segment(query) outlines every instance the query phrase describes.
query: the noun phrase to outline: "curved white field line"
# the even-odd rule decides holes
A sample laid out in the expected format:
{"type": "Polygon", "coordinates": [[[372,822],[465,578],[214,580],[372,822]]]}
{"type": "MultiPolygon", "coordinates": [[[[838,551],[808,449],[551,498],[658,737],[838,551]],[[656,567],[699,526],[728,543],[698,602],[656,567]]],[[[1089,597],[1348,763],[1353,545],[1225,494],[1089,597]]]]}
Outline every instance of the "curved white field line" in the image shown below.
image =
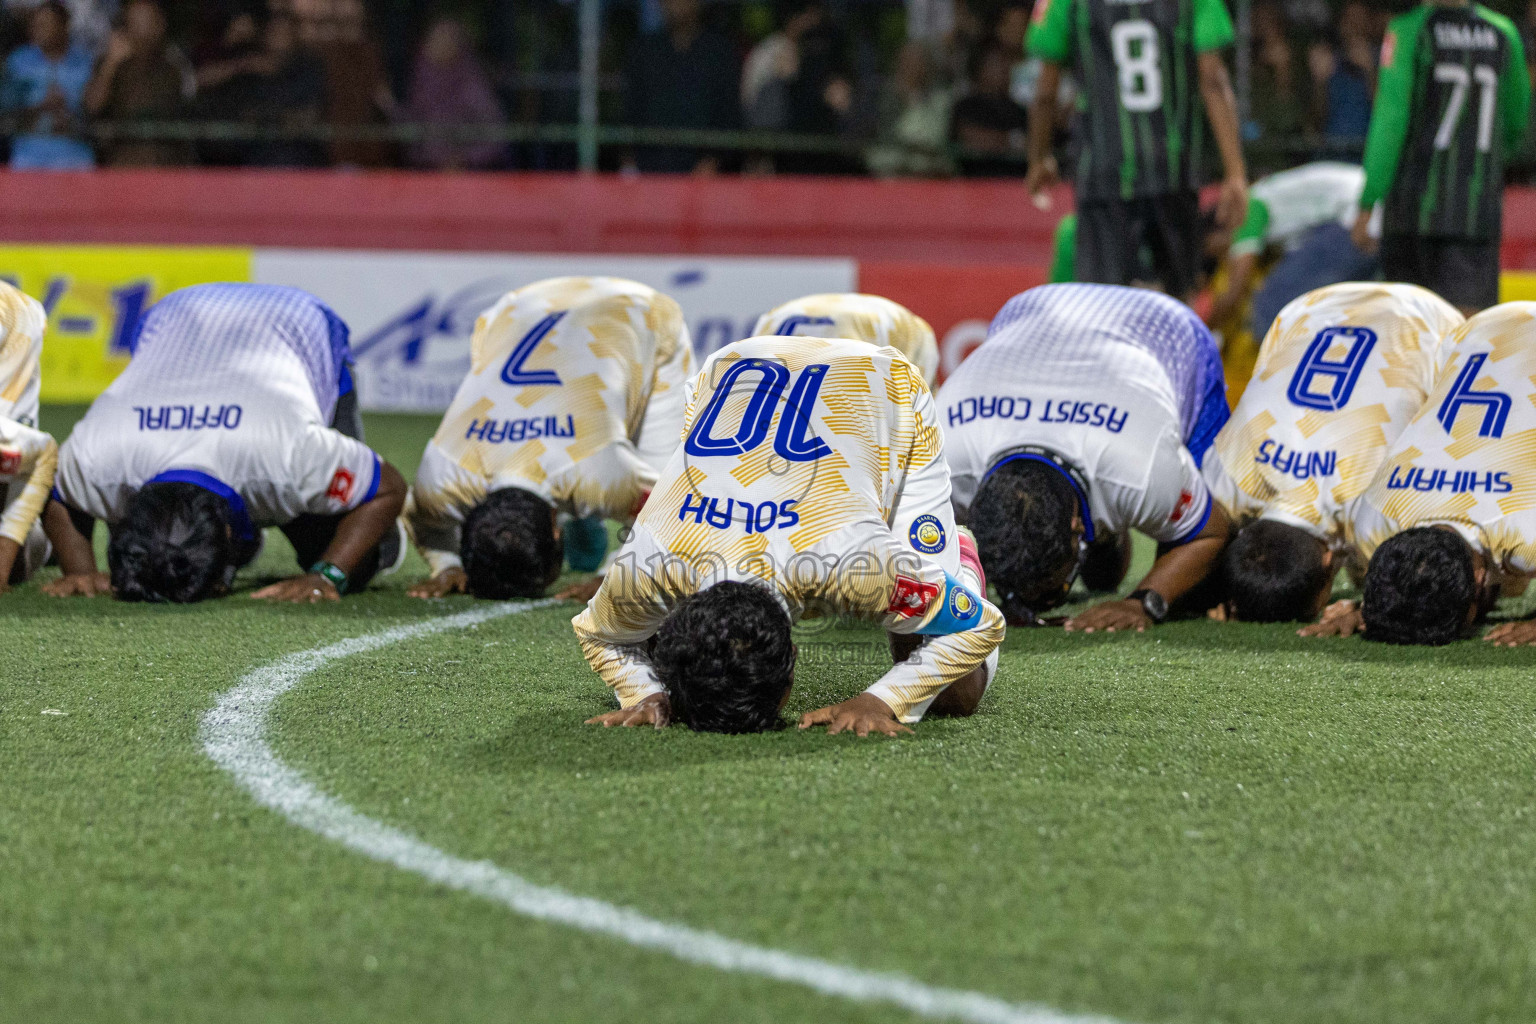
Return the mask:
{"type": "Polygon", "coordinates": [[[688,962],[790,983],[855,1001],[893,1004],[924,1016],[987,1024],[1118,1024],[1109,1018],[1062,1013],[1045,1006],[1011,1003],[979,993],[928,986],[900,975],[863,970],[742,942],[711,932],[652,919],[629,909],[535,884],[490,862],[460,859],[360,813],[320,791],[275,755],[264,737],[273,702],[329,662],[412,639],[466,627],[550,605],[548,601],[492,605],[407,626],[397,627],[288,655],[248,673],[203,717],[201,735],[206,753],[264,805],[298,825],[368,857],[416,873],[436,883],[492,900],[528,917],[605,935],[636,946],[661,951],[688,962]]]}

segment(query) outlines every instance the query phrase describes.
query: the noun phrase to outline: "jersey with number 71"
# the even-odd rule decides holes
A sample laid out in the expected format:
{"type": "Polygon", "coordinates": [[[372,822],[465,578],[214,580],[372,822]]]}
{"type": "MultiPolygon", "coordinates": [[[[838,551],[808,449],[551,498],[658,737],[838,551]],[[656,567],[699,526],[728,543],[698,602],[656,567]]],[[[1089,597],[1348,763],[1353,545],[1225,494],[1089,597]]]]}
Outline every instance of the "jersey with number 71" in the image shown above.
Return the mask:
{"type": "Polygon", "coordinates": [[[1028,40],[1030,55],[1071,67],[1081,82],[1080,104],[1086,133],[1077,173],[1078,201],[1127,199],[1192,190],[1197,187],[1204,126],[1198,81],[1197,55],[1231,45],[1234,36],[1232,22],[1222,0],[1037,0],[1028,40]]]}
{"type": "Polygon", "coordinates": [[[1338,550],[1345,546],[1345,507],[1368,487],[1393,442],[1419,411],[1433,384],[1447,338],[1464,320],[1454,308],[1426,289],[1406,284],[1345,283],[1318,289],[1289,303],[1276,318],[1262,345],[1253,378],[1203,464],[1203,472],[1213,496],[1236,522],[1265,517],[1299,527],[1338,550]]]}

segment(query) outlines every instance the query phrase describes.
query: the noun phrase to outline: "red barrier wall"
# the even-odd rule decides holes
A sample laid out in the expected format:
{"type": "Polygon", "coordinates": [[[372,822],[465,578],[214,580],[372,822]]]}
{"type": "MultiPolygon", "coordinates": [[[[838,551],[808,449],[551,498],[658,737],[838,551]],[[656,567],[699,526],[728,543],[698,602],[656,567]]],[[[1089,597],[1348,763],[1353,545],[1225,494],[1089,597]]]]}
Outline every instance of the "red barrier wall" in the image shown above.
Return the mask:
{"type": "MultiPolygon", "coordinates": [[[[1070,192],[1061,189],[1053,212],[1036,210],[1018,181],[889,181],[843,178],[774,178],[536,174],[445,174],[219,170],[99,171],[84,173],[0,173],[0,240],[36,242],[199,244],[496,251],[846,256],[865,261],[1047,265],[1054,222],[1070,205],[1070,192]]],[[[1506,268],[1536,268],[1536,190],[1521,188],[1506,193],[1504,256],[1506,268]]]]}

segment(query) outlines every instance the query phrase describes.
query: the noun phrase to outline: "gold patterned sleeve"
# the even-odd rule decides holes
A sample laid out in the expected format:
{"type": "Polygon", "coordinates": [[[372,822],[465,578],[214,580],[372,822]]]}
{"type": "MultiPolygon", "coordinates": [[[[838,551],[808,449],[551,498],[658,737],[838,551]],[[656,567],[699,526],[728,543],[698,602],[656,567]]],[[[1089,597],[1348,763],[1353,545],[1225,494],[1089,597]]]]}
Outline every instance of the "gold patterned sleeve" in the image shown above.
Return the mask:
{"type": "Polygon", "coordinates": [[[664,692],[664,687],[658,682],[644,645],[655,632],[665,614],[665,608],[656,598],[655,585],[644,571],[636,571],[634,560],[621,558],[611,568],[598,592],[583,611],[571,621],[588,663],[614,692],[621,708],[631,707],[652,694],[664,692]]]}
{"type": "Polygon", "coordinates": [[[58,446],[50,435],[11,421],[0,421],[0,466],[7,466],[7,471],[16,478],[26,478],[26,484],[0,517],[0,536],[24,545],[29,532],[41,513],[53,486],[57,467],[58,446]]]}

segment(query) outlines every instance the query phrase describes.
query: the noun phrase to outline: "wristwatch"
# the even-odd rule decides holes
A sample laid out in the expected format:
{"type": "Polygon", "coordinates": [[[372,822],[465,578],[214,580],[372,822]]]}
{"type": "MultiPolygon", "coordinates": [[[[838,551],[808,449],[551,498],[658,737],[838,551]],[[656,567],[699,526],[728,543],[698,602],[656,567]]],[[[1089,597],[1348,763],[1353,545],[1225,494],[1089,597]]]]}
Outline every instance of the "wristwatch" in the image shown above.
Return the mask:
{"type": "Polygon", "coordinates": [[[1132,600],[1140,602],[1146,615],[1156,624],[1160,624],[1166,620],[1168,613],[1168,604],[1165,598],[1154,590],[1146,589],[1140,589],[1129,594],[1127,600],[1132,600]]]}
{"type": "Polygon", "coordinates": [[[310,568],[310,573],[321,576],[333,585],[340,595],[346,593],[348,578],[348,574],[340,568],[332,563],[325,561],[320,561],[310,568]]]}

